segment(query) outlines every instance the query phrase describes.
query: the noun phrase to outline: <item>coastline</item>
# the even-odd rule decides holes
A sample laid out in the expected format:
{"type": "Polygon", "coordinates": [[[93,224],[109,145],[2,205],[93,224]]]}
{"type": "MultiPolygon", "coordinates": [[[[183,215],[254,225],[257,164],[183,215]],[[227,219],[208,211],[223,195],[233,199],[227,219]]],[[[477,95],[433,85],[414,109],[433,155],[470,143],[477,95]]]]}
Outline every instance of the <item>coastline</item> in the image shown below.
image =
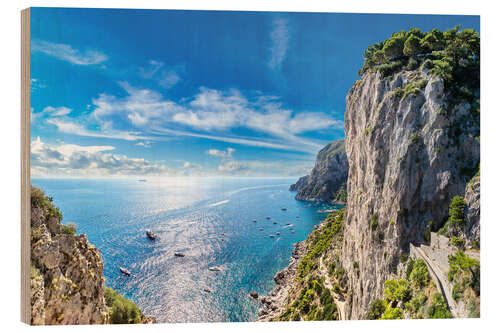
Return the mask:
{"type": "MultiPolygon", "coordinates": [[[[266,322],[271,321],[275,318],[280,315],[282,311],[286,308],[288,298],[290,294],[290,290],[294,285],[294,281],[300,261],[306,255],[307,249],[307,240],[312,231],[305,240],[295,243],[290,260],[289,265],[275,274],[274,279],[276,286],[267,296],[258,297],[261,304],[258,312],[258,316],[255,322],[266,322]]],[[[313,230],[317,230],[324,227],[326,223],[326,219],[323,219],[319,224],[315,225],[313,230]]]]}
{"type": "Polygon", "coordinates": [[[264,296],[259,298],[261,305],[258,312],[257,322],[261,322],[272,321],[272,319],[279,315],[284,308],[289,294],[289,291],[293,284],[293,279],[295,278],[299,262],[303,258],[306,253],[306,240],[295,243],[289,265],[282,270],[277,272],[274,277],[276,287],[270,292],[268,296],[264,296]]]}

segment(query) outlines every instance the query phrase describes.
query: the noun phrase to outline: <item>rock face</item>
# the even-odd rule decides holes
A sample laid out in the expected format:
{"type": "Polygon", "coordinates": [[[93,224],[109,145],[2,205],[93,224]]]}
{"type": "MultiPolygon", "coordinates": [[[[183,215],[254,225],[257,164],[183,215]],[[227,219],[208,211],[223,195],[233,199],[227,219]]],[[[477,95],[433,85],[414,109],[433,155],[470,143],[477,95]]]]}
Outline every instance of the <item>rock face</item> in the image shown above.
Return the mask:
{"type": "Polygon", "coordinates": [[[306,251],[306,247],[305,242],[299,242],[294,244],[294,248],[290,262],[288,266],[284,270],[277,272],[274,278],[276,285],[275,289],[271,292],[269,296],[260,297],[261,304],[261,308],[259,309],[257,321],[270,321],[281,313],[286,306],[290,294],[290,290],[294,287],[294,280],[300,260],[304,255],[306,251]]]}
{"type": "Polygon", "coordinates": [[[75,235],[62,233],[59,217],[54,216],[43,207],[32,205],[31,222],[31,294],[32,314],[31,323],[36,325],[65,324],[103,324],[108,322],[108,313],[104,298],[104,288],[103,263],[100,252],[88,242],[86,235],[75,235]]]}
{"type": "Polygon", "coordinates": [[[480,176],[475,176],[469,183],[466,189],[465,196],[465,201],[467,204],[466,213],[465,211],[466,218],[465,233],[466,243],[466,247],[477,247],[480,243],[480,176]]]}
{"type": "MultiPolygon", "coordinates": [[[[347,319],[363,319],[373,298],[382,297],[383,284],[397,267],[401,253],[409,251],[409,244],[422,242],[427,225],[432,220],[434,228],[440,227],[448,217],[448,207],[453,196],[464,195],[467,182],[477,170],[480,155],[479,134],[479,115],[474,113],[467,102],[452,103],[442,79],[428,75],[426,70],[396,72],[392,77],[384,79],[379,72],[366,74],[352,87],[347,96],[345,118],[346,150],[349,167],[347,186],[348,197],[345,221],[345,232],[341,259],[348,275],[350,295],[348,302],[347,319]],[[410,84],[416,86],[417,81],[422,89],[407,93],[410,84]]],[[[475,208],[469,208],[470,221],[474,221],[475,208]]],[[[479,214],[479,195],[477,195],[477,214],[479,214]]],[[[475,201],[471,192],[469,202],[475,201]]]]}
{"type": "MultiPolygon", "coordinates": [[[[110,303],[106,305],[106,289],[109,295],[110,288],[105,288],[103,273],[103,262],[100,251],[88,242],[86,234],[76,235],[76,227],[69,225],[65,226],[61,224],[62,215],[58,209],[53,206],[51,198],[46,197],[39,188],[31,187],[31,262],[30,284],[31,306],[31,324],[36,325],[69,324],[105,324],[114,323],[114,317],[119,317],[123,320],[128,320],[127,316],[132,313],[124,313],[131,308],[116,307],[110,303]]],[[[144,314],[139,310],[141,323],[156,323],[156,318],[144,314]]]]}
{"type": "Polygon", "coordinates": [[[323,201],[328,202],[335,201],[339,201],[336,197],[337,191],[346,183],[349,168],[347,158],[345,151],[345,143],[343,139],[332,142],[318,152],[315,164],[310,175],[302,177],[296,183],[290,186],[290,191],[297,191],[296,199],[307,201],[323,201]]]}

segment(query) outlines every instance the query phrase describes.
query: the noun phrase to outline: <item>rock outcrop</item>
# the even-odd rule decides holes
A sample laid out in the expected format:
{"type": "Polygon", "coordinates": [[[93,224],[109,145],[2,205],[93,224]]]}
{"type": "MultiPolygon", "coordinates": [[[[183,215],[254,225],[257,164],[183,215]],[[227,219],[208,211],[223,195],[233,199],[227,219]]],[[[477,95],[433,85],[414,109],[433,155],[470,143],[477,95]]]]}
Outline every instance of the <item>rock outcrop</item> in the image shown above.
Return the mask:
{"type": "Polygon", "coordinates": [[[396,270],[401,255],[408,252],[410,243],[422,243],[427,225],[432,221],[435,228],[442,226],[448,217],[448,207],[453,196],[463,194],[471,174],[477,171],[480,156],[479,133],[479,117],[467,102],[456,101],[445,88],[443,80],[437,76],[430,76],[425,68],[411,71],[402,70],[384,79],[380,72],[367,72],[350,90],[346,99],[345,128],[346,134],[346,150],[349,163],[349,175],[347,183],[348,201],[346,212],[343,251],[341,258],[349,279],[350,300],[348,319],[363,319],[371,300],[382,296],[383,283],[396,270]]]}
{"type": "MultiPolygon", "coordinates": [[[[89,243],[85,234],[77,235],[75,226],[61,224],[62,215],[58,209],[53,206],[51,198],[45,196],[40,189],[32,187],[31,192],[31,277],[30,285],[31,305],[31,324],[36,325],[71,324],[107,324],[112,322],[113,309],[106,304],[102,257],[100,251],[89,243]]],[[[154,317],[145,316],[141,312],[140,317],[142,323],[153,323],[157,321],[154,317]]]]}
{"type": "Polygon", "coordinates": [[[31,322],[36,325],[65,324],[103,324],[108,322],[108,310],[105,304],[104,293],[103,261],[99,250],[88,242],[86,235],[75,235],[64,233],[61,228],[60,218],[56,209],[43,202],[43,197],[38,202],[32,199],[31,223],[31,283],[32,313],[31,322]]]}
{"type": "Polygon", "coordinates": [[[307,201],[320,201],[345,203],[336,194],[346,182],[349,168],[347,158],[345,151],[345,143],[343,138],[332,142],[318,152],[315,164],[310,175],[301,177],[296,183],[290,186],[290,191],[297,191],[296,199],[307,201]]]}
{"type": "Polygon", "coordinates": [[[480,178],[478,174],[470,181],[466,189],[465,194],[465,202],[467,203],[467,207],[465,212],[466,220],[466,224],[464,229],[465,235],[466,247],[479,247],[480,241],[480,178]]]}
{"type": "Polygon", "coordinates": [[[276,286],[274,290],[268,295],[260,298],[261,308],[259,309],[257,321],[271,321],[281,313],[288,303],[291,289],[294,287],[294,281],[300,260],[304,255],[306,251],[306,246],[305,242],[299,242],[294,244],[294,248],[289,265],[284,269],[275,274],[274,279],[276,286]]]}

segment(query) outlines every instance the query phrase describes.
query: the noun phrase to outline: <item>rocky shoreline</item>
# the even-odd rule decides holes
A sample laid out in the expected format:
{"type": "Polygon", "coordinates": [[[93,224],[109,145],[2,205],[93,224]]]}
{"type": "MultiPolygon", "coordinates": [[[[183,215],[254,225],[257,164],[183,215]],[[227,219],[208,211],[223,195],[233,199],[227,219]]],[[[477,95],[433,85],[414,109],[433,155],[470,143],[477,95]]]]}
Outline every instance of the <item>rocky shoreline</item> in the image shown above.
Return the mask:
{"type": "Polygon", "coordinates": [[[306,252],[306,246],[305,241],[294,243],[294,248],[289,265],[285,269],[278,271],[274,277],[276,285],[275,289],[267,296],[260,297],[259,299],[262,304],[258,312],[258,316],[256,321],[264,322],[266,321],[270,321],[281,313],[285,307],[289,291],[293,284],[293,279],[295,278],[299,262],[306,252]]]}

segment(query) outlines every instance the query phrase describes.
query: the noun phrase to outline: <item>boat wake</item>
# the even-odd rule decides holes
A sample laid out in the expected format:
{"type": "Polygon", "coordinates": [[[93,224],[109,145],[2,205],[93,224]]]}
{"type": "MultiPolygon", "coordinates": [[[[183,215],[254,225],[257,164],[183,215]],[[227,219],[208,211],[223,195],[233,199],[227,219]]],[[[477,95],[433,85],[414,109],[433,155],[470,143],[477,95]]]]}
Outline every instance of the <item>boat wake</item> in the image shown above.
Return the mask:
{"type": "Polygon", "coordinates": [[[229,200],[222,200],[224,201],[220,201],[213,204],[209,205],[209,207],[213,207],[225,204],[229,202],[229,200]]]}

